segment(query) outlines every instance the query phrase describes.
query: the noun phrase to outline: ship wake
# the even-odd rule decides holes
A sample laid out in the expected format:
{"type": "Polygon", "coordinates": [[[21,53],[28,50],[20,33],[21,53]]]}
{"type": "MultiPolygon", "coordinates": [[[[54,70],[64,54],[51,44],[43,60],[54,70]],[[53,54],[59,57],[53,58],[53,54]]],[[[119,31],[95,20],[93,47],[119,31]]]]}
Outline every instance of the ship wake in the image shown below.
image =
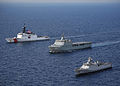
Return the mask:
{"type": "Polygon", "coordinates": [[[95,43],[92,44],[92,47],[99,47],[111,45],[115,44],[120,43],[120,41],[107,41],[107,42],[95,43]]]}

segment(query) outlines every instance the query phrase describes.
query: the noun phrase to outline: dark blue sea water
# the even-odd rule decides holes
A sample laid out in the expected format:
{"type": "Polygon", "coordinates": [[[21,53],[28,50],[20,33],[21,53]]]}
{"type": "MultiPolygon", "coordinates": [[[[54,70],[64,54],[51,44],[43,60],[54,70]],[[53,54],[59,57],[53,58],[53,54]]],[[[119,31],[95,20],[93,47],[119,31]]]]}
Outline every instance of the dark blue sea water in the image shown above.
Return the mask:
{"type": "Polygon", "coordinates": [[[112,4],[77,4],[72,4],[0,4],[0,86],[119,86],[120,84],[120,4],[116,3],[112,4]],[[54,43],[55,39],[59,39],[59,38],[63,32],[66,37],[71,39],[73,42],[82,41],[91,41],[93,44],[91,49],[80,50],[69,53],[49,54],[48,46],[54,43]],[[108,62],[112,62],[113,66],[112,69],[79,77],[75,77],[74,69],[82,65],[82,63],[86,61],[90,55],[94,60],[98,60],[108,62]],[[28,42],[20,43],[14,43],[10,44],[5,41],[5,38],[10,37],[15,37],[17,33],[21,31],[21,28],[25,22],[26,23],[28,29],[32,30],[34,32],[39,35],[46,35],[51,37],[51,40],[47,41],[28,42]]]}

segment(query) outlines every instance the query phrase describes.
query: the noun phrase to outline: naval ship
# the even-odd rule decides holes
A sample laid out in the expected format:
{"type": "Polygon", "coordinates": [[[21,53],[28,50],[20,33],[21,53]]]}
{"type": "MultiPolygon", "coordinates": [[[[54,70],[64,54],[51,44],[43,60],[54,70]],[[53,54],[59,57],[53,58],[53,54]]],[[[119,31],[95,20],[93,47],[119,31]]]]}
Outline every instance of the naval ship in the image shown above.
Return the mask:
{"type": "Polygon", "coordinates": [[[75,68],[76,76],[78,76],[84,74],[86,74],[99,71],[107,69],[112,68],[112,63],[105,62],[95,61],[97,62],[93,61],[94,60],[90,57],[89,57],[87,62],[86,63],[82,63],[84,64],[80,67],[76,69],[75,68]]]}
{"type": "Polygon", "coordinates": [[[26,30],[26,27],[24,23],[23,30],[23,31],[17,34],[17,37],[10,38],[6,38],[6,41],[11,43],[11,42],[15,43],[20,42],[33,41],[47,40],[51,39],[47,36],[38,36],[34,33],[29,30],[26,30]]]}
{"type": "Polygon", "coordinates": [[[80,49],[91,48],[91,42],[78,42],[72,43],[72,41],[68,39],[66,39],[64,38],[64,34],[63,34],[60,40],[57,40],[53,43],[55,44],[53,44],[49,46],[48,46],[50,51],[48,52],[53,53],[67,52],[71,52],[71,51],[80,49]]]}

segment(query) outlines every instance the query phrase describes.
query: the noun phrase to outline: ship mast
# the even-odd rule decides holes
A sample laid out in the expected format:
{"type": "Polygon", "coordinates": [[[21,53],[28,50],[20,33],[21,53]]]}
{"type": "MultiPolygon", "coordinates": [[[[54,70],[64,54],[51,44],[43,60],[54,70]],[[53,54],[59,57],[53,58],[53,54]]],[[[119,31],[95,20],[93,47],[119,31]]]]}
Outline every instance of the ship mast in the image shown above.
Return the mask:
{"type": "Polygon", "coordinates": [[[64,40],[64,34],[63,32],[61,39],[62,40],[64,40]]]}
{"type": "Polygon", "coordinates": [[[23,28],[23,33],[25,33],[26,29],[25,22],[23,28]]]}

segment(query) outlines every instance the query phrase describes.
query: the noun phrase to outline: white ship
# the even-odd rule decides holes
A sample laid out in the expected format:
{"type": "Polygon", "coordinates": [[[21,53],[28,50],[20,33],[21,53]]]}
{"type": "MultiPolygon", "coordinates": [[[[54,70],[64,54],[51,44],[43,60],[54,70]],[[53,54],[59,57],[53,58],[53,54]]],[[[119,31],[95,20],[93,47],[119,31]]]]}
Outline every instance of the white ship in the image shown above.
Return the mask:
{"type": "Polygon", "coordinates": [[[47,40],[51,39],[47,36],[38,36],[34,33],[29,30],[26,30],[26,27],[24,23],[23,31],[17,34],[17,37],[11,38],[6,38],[6,41],[9,42],[14,42],[15,43],[20,42],[33,41],[47,40]]]}
{"type": "Polygon", "coordinates": [[[72,41],[64,38],[64,34],[61,38],[61,40],[56,40],[55,43],[49,46],[48,46],[50,51],[48,52],[53,53],[66,52],[70,52],[74,50],[81,49],[90,48],[91,46],[91,42],[78,42],[72,43],[72,41]]]}
{"type": "Polygon", "coordinates": [[[90,57],[89,57],[87,62],[86,63],[82,63],[84,64],[79,68],[75,69],[75,71],[77,74],[76,75],[86,74],[89,73],[96,72],[102,70],[109,69],[107,68],[112,68],[112,63],[103,62],[95,61],[97,62],[93,61],[94,60],[90,57]]]}

